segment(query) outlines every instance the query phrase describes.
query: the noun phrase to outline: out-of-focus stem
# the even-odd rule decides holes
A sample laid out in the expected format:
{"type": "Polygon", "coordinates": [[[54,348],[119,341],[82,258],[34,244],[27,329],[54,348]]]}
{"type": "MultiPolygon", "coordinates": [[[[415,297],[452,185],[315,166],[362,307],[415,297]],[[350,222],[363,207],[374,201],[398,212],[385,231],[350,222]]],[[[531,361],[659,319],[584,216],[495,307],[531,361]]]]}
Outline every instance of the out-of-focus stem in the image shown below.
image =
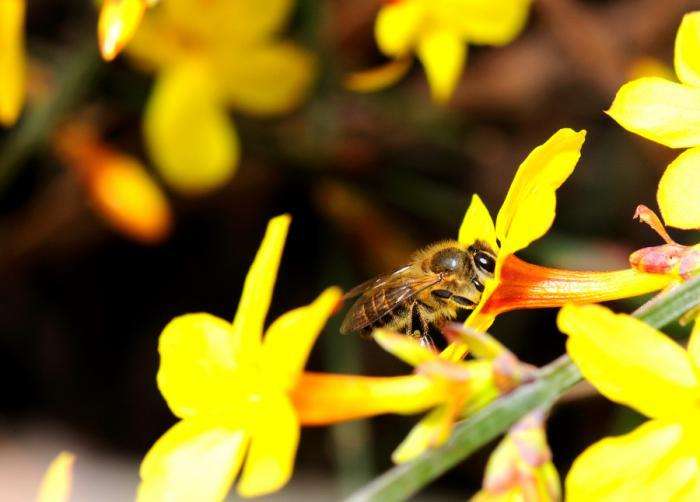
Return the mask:
{"type": "Polygon", "coordinates": [[[30,107],[23,119],[0,146],[0,193],[7,189],[29,156],[35,153],[37,149],[42,148],[50,133],[58,121],[79,102],[90,87],[90,81],[100,66],[99,55],[91,39],[85,42],[62,62],[55,90],[50,96],[37,102],[30,107]]]}

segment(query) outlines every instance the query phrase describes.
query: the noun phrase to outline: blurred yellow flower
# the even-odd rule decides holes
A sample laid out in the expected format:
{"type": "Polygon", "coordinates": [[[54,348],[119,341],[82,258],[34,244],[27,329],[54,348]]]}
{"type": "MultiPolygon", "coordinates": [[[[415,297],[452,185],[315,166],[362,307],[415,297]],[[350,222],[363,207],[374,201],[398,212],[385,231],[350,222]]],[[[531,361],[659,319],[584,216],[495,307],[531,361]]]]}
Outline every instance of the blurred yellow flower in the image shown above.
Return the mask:
{"type": "Polygon", "coordinates": [[[300,422],[290,398],[290,391],[296,384],[315,339],[340,300],[341,294],[337,288],[329,288],[310,305],[287,312],[270,325],[263,340],[263,329],[290,220],[286,215],[271,220],[262,243],[248,274],[233,323],[206,313],[188,314],[176,318],[167,325],[160,338],[159,349],[161,360],[157,378],[159,388],[173,413],[181,419],[156,442],[145,457],[141,466],[141,483],[138,490],[138,500],[203,501],[224,499],[238,473],[242,470],[237,493],[248,498],[272,492],[286,484],[291,475],[299,437],[300,422]]]}
{"type": "MultiPolygon", "coordinates": [[[[513,255],[547,233],[555,218],[556,204],[556,191],[572,173],[578,162],[586,131],[577,132],[570,129],[561,129],[542,145],[533,150],[520,166],[494,223],[480,198],[474,195],[459,231],[458,241],[468,246],[480,240],[496,251],[497,257],[494,278],[486,283],[481,300],[465,323],[481,331],[486,331],[499,313],[518,308],[532,308],[560,306],[572,301],[581,302],[601,301],[637,295],[663,288],[670,282],[668,278],[640,272],[634,269],[609,272],[585,272],[561,270],[533,265],[518,259],[513,255]]],[[[448,348],[449,358],[460,358],[464,353],[458,347],[452,346],[448,348]]]]}
{"type": "Polygon", "coordinates": [[[552,455],[547,443],[544,412],[536,411],[526,416],[512,427],[490,456],[486,469],[482,489],[472,498],[472,502],[514,502],[518,501],[539,502],[556,502],[561,500],[561,490],[559,476],[552,462],[552,455]]]}
{"type": "Polygon", "coordinates": [[[23,107],[25,96],[26,65],[24,47],[25,0],[0,0],[0,126],[12,126],[17,120],[23,107]]]}
{"type": "Polygon", "coordinates": [[[169,0],[147,11],[131,42],[126,48],[127,52],[142,69],[157,73],[157,79],[145,113],[144,132],[146,147],[161,175],[171,186],[185,193],[198,193],[218,187],[233,176],[239,159],[240,151],[238,135],[227,113],[228,106],[252,114],[266,116],[289,111],[301,103],[308,91],[315,72],[314,61],[310,54],[293,44],[279,40],[278,33],[284,24],[293,6],[292,0],[169,0]]]}
{"type": "Polygon", "coordinates": [[[572,502],[595,500],[655,500],[700,501],[700,336],[700,325],[697,320],[686,351],[665,335],[631,316],[616,314],[598,305],[578,306],[568,305],[559,312],[558,323],[560,330],[568,335],[567,351],[585,377],[607,398],[635,409],[651,419],[630,433],[601,440],[588,448],[574,462],[565,482],[566,499],[572,502]]]}
{"type": "Polygon", "coordinates": [[[72,485],[72,473],[75,457],[73,454],[63,451],[50,464],[42,480],[37,497],[37,502],[67,502],[70,496],[72,485]]]}
{"type": "Polygon", "coordinates": [[[444,102],[449,100],[462,73],[466,57],[468,43],[491,45],[503,45],[512,41],[522,30],[526,22],[531,0],[503,0],[496,2],[489,0],[396,0],[386,2],[379,12],[375,26],[375,36],[380,50],[391,58],[402,59],[415,52],[425,69],[434,100],[444,102]]]}
{"type": "Polygon", "coordinates": [[[700,227],[700,149],[700,11],[684,16],[676,37],[674,66],[680,83],[658,77],[641,78],[627,83],[621,87],[607,113],[627,130],[672,148],[690,148],[678,156],[667,168],[659,184],[657,199],[665,223],[670,226],[685,229],[700,227]]]}

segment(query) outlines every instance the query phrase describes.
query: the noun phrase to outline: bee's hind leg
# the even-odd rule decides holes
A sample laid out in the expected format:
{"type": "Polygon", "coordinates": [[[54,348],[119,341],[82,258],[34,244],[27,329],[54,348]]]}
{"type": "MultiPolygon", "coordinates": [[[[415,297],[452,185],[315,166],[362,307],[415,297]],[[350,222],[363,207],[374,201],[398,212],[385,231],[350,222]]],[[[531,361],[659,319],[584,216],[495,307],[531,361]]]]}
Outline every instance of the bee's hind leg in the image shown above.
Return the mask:
{"type": "Polygon", "coordinates": [[[415,301],[410,308],[410,319],[407,325],[407,334],[413,338],[418,340],[421,346],[428,348],[434,351],[437,350],[435,345],[429,333],[429,324],[425,316],[421,311],[421,306],[415,301]],[[420,324],[420,329],[415,325],[420,324]]]}

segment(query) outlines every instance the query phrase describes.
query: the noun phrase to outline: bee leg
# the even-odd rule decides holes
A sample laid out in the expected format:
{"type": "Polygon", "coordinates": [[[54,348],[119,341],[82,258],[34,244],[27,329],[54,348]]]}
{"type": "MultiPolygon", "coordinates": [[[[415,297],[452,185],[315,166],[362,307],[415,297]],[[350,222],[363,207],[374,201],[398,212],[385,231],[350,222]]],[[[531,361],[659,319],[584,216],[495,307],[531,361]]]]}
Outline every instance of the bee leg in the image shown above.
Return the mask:
{"type": "Polygon", "coordinates": [[[421,331],[418,336],[421,345],[434,351],[437,350],[433,341],[429,334],[429,325],[426,314],[421,306],[416,304],[417,313],[420,320],[421,326],[421,331]]]}
{"type": "Polygon", "coordinates": [[[406,335],[410,337],[416,338],[420,337],[420,331],[415,328],[415,321],[419,314],[417,308],[417,302],[413,302],[409,308],[409,312],[408,321],[406,324],[406,335]]]}

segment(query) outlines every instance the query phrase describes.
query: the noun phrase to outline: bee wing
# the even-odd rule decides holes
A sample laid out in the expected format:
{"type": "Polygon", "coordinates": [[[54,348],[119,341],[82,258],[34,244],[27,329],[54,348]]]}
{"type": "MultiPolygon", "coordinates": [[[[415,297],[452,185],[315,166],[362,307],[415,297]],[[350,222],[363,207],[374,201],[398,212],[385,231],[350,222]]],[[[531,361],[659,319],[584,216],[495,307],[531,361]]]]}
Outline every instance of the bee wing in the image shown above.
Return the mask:
{"type": "Polygon", "coordinates": [[[375,306],[376,300],[373,293],[376,286],[365,289],[364,293],[349,310],[341,326],[340,332],[344,334],[360,330],[369,326],[389,313],[403,303],[408,301],[426,289],[435,285],[442,281],[442,277],[433,275],[417,277],[404,277],[403,274],[393,273],[387,281],[377,283],[382,289],[381,297],[382,301],[380,306],[375,306]],[[370,311],[374,315],[367,315],[370,311]]]}
{"type": "Polygon", "coordinates": [[[396,279],[406,273],[412,266],[408,265],[395,270],[394,272],[377,277],[364,282],[348,291],[344,296],[346,300],[360,295],[371,289],[376,288],[396,279]]]}

